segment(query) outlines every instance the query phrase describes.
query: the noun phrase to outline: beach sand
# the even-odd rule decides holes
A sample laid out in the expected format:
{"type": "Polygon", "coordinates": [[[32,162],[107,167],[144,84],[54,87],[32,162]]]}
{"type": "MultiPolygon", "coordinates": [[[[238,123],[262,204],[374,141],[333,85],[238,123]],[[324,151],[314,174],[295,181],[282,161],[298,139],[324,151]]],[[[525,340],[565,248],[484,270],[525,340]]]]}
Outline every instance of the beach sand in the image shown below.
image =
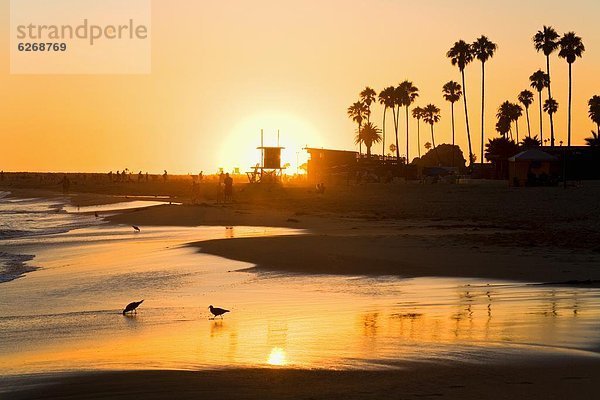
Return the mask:
{"type": "MultiPolygon", "coordinates": [[[[593,183],[582,187],[564,189],[554,188],[512,189],[497,185],[373,185],[330,188],[322,197],[309,188],[272,188],[238,187],[235,204],[167,205],[124,212],[105,218],[115,225],[166,226],[270,226],[302,229],[306,236],[236,237],[190,243],[202,253],[256,265],[251,271],[288,271],[296,273],[351,275],[393,275],[401,277],[456,277],[496,279],[530,283],[561,282],[576,288],[597,287],[600,277],[599,266],[600,210],[597,206],[600,186],[593,183]]],[[[595,353],[540,356],[525,352],[520,356],[512,356],[503,361],[497,357],[477,363],[439,360],[430,362],[398,361],[393,369],[348,371],[274,368],[238,368],[221,370],[177,371],[166,370],[63,373],[21,376],[4,380],[7,398],[168,398],[195,398],[206,396],[225,398],[409,398],[436,397],[468,399],[473,398],[561,398],[582,399],[594,397],[600,377],[600,361],[595,353]]],[[[85,204],[94,204],[94,193],[86,193],[85,204]]],[[[110,203],[110,196],[102,193],[103,203],[110,203]]],[[[138,189],[138,195],[150,195],[138,189]]]]}

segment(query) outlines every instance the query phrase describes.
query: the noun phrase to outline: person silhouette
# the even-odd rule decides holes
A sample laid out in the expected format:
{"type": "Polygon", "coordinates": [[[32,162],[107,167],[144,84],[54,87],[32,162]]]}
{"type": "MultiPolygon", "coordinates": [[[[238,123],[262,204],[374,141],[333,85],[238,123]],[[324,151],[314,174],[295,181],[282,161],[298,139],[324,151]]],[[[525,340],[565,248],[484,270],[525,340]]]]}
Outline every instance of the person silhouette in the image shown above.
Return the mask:
{"type": "Polygon", "coordinates": [[[226,173],[224,180],[224,200],[225,202],[230,201],[232,200],[233,188],[233,178],[228,174],[230,173],[226,173]]]}

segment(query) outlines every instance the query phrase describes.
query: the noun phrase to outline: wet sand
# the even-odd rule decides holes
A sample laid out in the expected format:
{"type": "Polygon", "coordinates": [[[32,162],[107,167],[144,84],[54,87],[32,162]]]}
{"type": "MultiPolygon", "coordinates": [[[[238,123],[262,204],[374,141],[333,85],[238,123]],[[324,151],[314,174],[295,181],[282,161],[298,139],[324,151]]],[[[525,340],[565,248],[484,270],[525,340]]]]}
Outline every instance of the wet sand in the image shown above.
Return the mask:
{"type": "Polygon", "coordinates": [[[288,399],[382,399],[386,398],[409,399],[429,398],[462,399],[586,399],[597,397],[599,373],[598,361],[583,361],[575,359],[557,359],[533,364],[525,362],[517,365],[467,365],[463,364],[445,365],[417,364],[405,369],[382,371],[321,371],[274,369],[255,369],[208,371],[154,371],[100,372],[85,374],[45,376],[35,376],[28,380],[28,386],[10,394],[10,398],[15,400],[28,399],[162,399],[168,398],[189,399],[207,398],[224,399],[263,399],[267,398],[288,399]]]}
{"type": "MultiPolygon", "coordinates": [[[[230,238],[197,242],[193,245],[203,253],[258,265],[253,271],[291,271],[297,273],[353,275],[395,275],[401,277],[440,276],[503,279],[524,282],[562,282],[600,279],[597,267],[600,263],[597,241],[599,234],[598,188],[594,186],[560,191],[555,188],[516,191],[503,188],[443,187],[412,187],[399,185],[390,189],[384,187],[340,189],[337,193],[318,196],[309,189],[239,194],[235,205],[163,206],[127,212],[108,218],[113,224],[162,225],[280,226],[307,229],[307,236],[230,238]]],[[[233,369],[222,371],[164,371],[93,372],[70,375],[22,376],[6,385],[12,388],[10,398],[165,398],[177,393],[178,398],[195,398],[206,395],[224,398],[385,398],[392,394],[398,398],[436,397],[455,398],[593,398],[600,375],[600,363],[595,353],[540,356],[529,352],[514,356],[486,358],[485,351],[480,363],[435,360],[431,362],[398,361],[394,370],[356,371],[265,369],[233,369]],[[49,383],[36,389],[28,386],[39,383],[49,383]],[[14,387],[29,388],[20,393],[14,387]]],[[[539,315],[552,323],[555,310],[544,308],[539,315]]],[[[590,285],[570,284],[583,290],[590,285]]]]}

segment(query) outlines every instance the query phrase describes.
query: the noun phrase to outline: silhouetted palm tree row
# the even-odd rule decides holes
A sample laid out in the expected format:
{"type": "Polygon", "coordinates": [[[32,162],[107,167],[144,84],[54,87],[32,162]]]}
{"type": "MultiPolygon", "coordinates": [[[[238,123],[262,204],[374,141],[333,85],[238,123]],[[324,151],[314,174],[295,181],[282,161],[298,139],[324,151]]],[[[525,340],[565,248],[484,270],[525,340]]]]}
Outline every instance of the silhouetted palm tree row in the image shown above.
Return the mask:
{"type": "Polygon", "coordinates": [[[543,26],[543,29],[539,31],[534,35],[533,40],[535,49],[539,52],[542,51],[546,58],[546,66],[548,97],[543,107],[550,116],[551,135],[550,140],[551,146],[555,146],[555,139],[553,119],[553,114],[558,110],[558,103],[553,99],[551,89],[550,60],[550,56],[557,50],[559,50],[558,56],[566,60],[569,66],[568,117],[568,133],[567,146],[571,146],[571,131],[572,87],[572,65],[577,58],[581,58],[585,48],[583,44],[582,39],[573,32],[566,33],[561,37],[552,26],[543,26]]]}
{"type": "MultiPolygon", "coordinates": [[[[399,137],[401,108],[405,107],[406,135],[406,158],[409,162],[409,112],[411,106],[419,95],[419,89],[407,80],[396,86],[388,86],[378,94],[368,86],[360,94],[360,100],[348,107],[348,115],[358,126],[356,141],[359,145],[359,152],[362,153],[362,143],[366,145],[369,156],[372,144],[382,141],[382,154],[386,153],[386,118],[388,110],[392,110],[394,123],[395,143],[393,147],[397,158],[400,159],[400,144],[399,137]],[[380,132],[374,124],[369,127],[369,134],[362,135],[363,121],[370,123],[371,107],[376,100],[384,107],[383,116],[383,131],[380,140],[367,140],[373,132],[380,132]]],[[[549,115],[550,123],[550,144],[554,147],[555,140],[553,116],[558,110],[558,102],[552,97],[550,73],[550,56],[558,49],[558,56],[566,60],[569,65],[568,143],[570,147],[571,139],[572,65],[577,58],[581,57],[585,49],[581,39],[573,32],[568,32],[561,37],[551,26],[545,26],[533,36],[534,47],[539,52],[543,52],[546,58],[546,73],[540,69],[530,76],[530,86],[538,92],[540,135],[539,143],[544,143],[543,122],[543,111],[549,115]],[[548,98],[542,103],[542,91],[548,89],[548,98]]],[[[496,53],[498,46],[483,34],[470,44],[463,40],[458,40],[446,53],[452,64],[458,67],[461,74],[462,84],[452,81],[446,83],[442,90],[444,98],[451,104],[452,128],[452,145],[455,140],[454,103],[463,99],[470,165],[474,164],[475,158],[472,146],[465,81],[465,69],[473,60],[481,61],[481,159],[483,163],[485,134],[485,65],[496,53]]],[[[518,120],[522,115],[524,106],[527,122],[527,137],[531,140],[531,124],[529,116],[529,107],[534,103],[534,94],[528,90],[522,90],[517,97],[519,104],[506,101],[498,108],[496,130],[505,137],[509,134],[512,138],[512,127],[514,122],[517,144],[519,140],[518,120]]],[[[436,140],[433,136],[433,125],[440,120],[440,110],[431,104],[423,108],[417,106],[413,111],[411,116],[417,120],[417,139],[420,158],[420,119],[431,125],[433,148],[436,140]]],[[[590,117],[600,128],[599,96],[594,96],[590,101],[590,117]]]]}

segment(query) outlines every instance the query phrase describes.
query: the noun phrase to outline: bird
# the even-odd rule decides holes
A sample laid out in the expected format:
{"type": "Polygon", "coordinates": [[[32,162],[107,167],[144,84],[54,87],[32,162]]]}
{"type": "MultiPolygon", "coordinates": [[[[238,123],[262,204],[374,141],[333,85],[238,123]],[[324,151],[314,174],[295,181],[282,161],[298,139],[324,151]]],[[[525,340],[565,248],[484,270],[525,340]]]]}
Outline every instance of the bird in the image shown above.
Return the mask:
{"type": "Polygon", "coordinates": [[[128,304],[122,312],[124,316],[127,312],[131,312],[135,311],[144,300],[142,300],[138,302],[133,302],[128,304]]]}
{"type": "Polygon", "coordinates": [[[132,229],[133,227],[134,231],[139,232],[141,231],[139,227],[135,225],[132,225],[132,229]]]}
{"type": "Polygon", "coordinates": [[[221,320],[223,318],[223,314],[230,312],[229,310],[215,307],[214,308],[211,304],[209,307],[210,312],[215,316],[211,319],[214,319],[219,316],[221,316],[221,320]]]}
{"type": "Polygon", "coordinates": [[[99,216],[98,212],[95,212],[94,214],[97,219],[99,216]]]}

